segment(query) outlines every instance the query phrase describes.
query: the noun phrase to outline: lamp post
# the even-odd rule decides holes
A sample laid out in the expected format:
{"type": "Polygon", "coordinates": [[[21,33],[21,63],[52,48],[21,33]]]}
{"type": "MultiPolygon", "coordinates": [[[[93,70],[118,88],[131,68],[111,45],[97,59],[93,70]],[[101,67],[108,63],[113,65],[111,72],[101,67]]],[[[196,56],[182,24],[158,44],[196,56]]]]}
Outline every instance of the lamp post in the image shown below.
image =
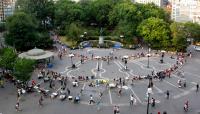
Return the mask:
{"type": "Polygon", "coordinates": [[[124,41],[124,35],[120,35],[120,36],[121,39],[119,40],[124,41]]]}
{"type": "Polygon", "coordinates": [[[72,59],[74,56],[74,54],[69,54],[70,59],[71,57],[71,64],[73,69],[75,67],[73,63],[73,59],[72,59]]]}
{"type": "Polygon", "coordinates": [[[149,86],[148,85],[147,94],[147,101],[148,99],[147,104],[147,114],[149,114],[149,108],[150,96],[152,92],[152,88],[149,86]]]}
{"type": "Polygon", "coordinates": [[[97,67],[97,71],[100,71],[99,61],[101,57],[99,56],[94,57],[98,60],[97,67]]]}
{"type": "Polygon", "coordinates": [[[149,60],[150,54],[150,50],[149,46],[150,44],[148,42],[148,51],[147,58],[148,56],[147,68],[149,68],[149,60]]]}
{"type": "Polygon", "coordinates": [[[162,55],[161,53],[161,61],[159,62],[163,63],[164,61],[163,62],[164,55],[164,51],[161,51],[162,55]]]}
{"type": "Polygon", "coordinates": [[[98,69],[96,70],[100,71],[99,64],[99,58],[98,60],[98,69]]]}
{"type": "Polygon", "coordinates": [[[110,57],[108,55],[107,58],[107,64],[109,64],[110,57]]]}
{"type": "Polygon", "coordinates": [[[83,56],[83,55],[81,55],[81,64],[83,64],[83,59],[84,61],[83,56]]]}
{"type": "Polygon", "coordinates": [[[126,57],[124,62],[125,64],[125,70],[127,70],[127,58],[126,57]]]}
{"type": "Polygon", "coordinates": [[[123,58],[124,60],[125,70],[127,70],[127,59],[130,57],[128,55],[124,55],[123,58]]]}

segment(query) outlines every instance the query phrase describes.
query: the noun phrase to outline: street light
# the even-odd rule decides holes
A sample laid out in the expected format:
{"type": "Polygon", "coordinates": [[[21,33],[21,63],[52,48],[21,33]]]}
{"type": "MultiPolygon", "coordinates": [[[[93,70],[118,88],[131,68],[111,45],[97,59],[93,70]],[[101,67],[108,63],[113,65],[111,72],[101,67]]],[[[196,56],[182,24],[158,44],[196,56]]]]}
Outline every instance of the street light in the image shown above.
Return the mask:
{"type": "Polygon", "coordinates": [[[128,55],[124,55],[126,56],[123,56],[125,66],[125,70],[127,70],[127,60],[129,56],[128,55]]]}
{"type": "Polygon", "coordinates": [[[153,92],[152,93],[152,89],[149,85],[147,91],[147,99],[148,97],[147,106],[147,114],[149,114],[149,104],[150,96],[153,92]]]}
{"type": "Polygon", "coordinates": [[[160,62],[163,63],[164,61],[163,62],[164,54],[166,51],[163,50],[161,51],[162,55],[161,53],[161,58],[160,62]]]}
{"type": "Polygon", "coordinates": [[[124,35],[120,35],[120,36],[121,39],[119,40],[124,41],[124,35]]]}
{"type": "Polygon", "coordinates": [[[147,55],[148,59],[147,68],[149,68],[149,57],[151,56],[150,53],[150,47],[149,49],[150,45],[148,42],[148,54],[147,55]]]}
{"type": "Polygon", "coordinates": [[[148,54],[147,55],[148,59],[147,68],[149,68],[149,57],[152,55],[148,54]]]}
{"type": "Polygon", "coordinates": [[[107,64],[109,64],[109,61],[110,57],[108,55],[107,57],[107,64]]]}
{"type": "Polygon", "coordinates": [[[82,54],[81,56],[81,64],[83,64],[84,59],[82,54]]]}
{"type": "Polygon", "coordinates": [[[99,65],[99,61],[101,57],[99,56],[94,57],[98,60],[97,72],[98,71],[100,71],[99,65]]]}
{"type": "Polygon", "coordinates": [[[69,54],[70,59],[71,57],[71,62],[72,68],[75,68],[75,64],[74,66],[73,61],[72,59],[74,56],[74,54],[69,54]]]}

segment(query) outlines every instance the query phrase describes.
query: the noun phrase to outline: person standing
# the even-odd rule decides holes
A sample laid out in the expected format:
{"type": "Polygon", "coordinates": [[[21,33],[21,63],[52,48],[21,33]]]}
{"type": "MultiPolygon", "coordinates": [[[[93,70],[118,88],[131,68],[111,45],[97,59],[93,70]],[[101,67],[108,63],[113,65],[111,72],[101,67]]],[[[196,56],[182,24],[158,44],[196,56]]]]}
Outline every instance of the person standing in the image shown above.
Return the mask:
{"type": "Polygon", "coordinates": [[[199,86],[199,84],[197,82],[196,88],[196,92],[198,92],[199,86]]]}
{"type": "Polygon", "coordinates": [[[134,96],[132,94],[130,97],[130,105],[133,105],[134,101],[134,96]]]}

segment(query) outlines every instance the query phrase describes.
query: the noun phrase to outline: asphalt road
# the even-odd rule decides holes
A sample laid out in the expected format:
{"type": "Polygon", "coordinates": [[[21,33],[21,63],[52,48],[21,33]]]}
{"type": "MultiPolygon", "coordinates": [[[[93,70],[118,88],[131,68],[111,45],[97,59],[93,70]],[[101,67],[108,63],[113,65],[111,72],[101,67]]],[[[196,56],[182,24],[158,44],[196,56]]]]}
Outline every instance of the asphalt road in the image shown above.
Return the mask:
{"type": "MultiPolygon", "coordinates": [[[[113,106],[116,105],[120,106],[120,114],[145,114],[147,105],[146,94],[147,90],[148,80],[143,79],[139,81],[134,81],[134,86],[130,86],[130,81],[126,83],[127,88],[122,90],[122,96],[119,97],[117,93],[119,89],[107,89],[104,84],[97,87],[89,87],[88,84],[90,82],[80,82],[79,87],[72,87],[72,84],[70,82],[67,86],[71,91],[72,96],[76,96],[80,91],[82,89],[84,89],[83,93],[81,97],[81,104],[75,104],[69,100],[61,101],[57,98],[53,99],[45,98],[43,107],[38,107],[39,93],[26,94],[22,96],[20,104],[22,111],[20,112],[16,112],[14,107],[16,102],[16,89],[13,85],[8,82],[6,83],[5,88],[0,88],[0,111],[3,114],[17,114],[15,113],[24,114],[96,114],[113,114],[113,106]],[[102,92],[103,94],[101,102],[101,109],[97,111],[97,104],[89,105],[88,102],[90,97],[88,96],[93,95],[95,101],[98,101],[99,92],[102,92]],[[129,98],[132,93],[137,100],[137,104],[133,106],[129,106],[129,98]]],[[[150,74],[153,70],[157,72],[170,67],[171,66],[176,63],[176,59],[171,59],[169,55],[165,55],[163,64],[159,63],[161,57],[150,57],[150,68],[147,68],[147,57],[142,58],[138,59],[129,59],[127,65],[129,71],[123,71],[124,63],[119,59],[110,61],[108,65],[106,61],[99,60],[99,62],[96,60],[90,60],[91,56],[88,52],[92,53],[96,56],[108,56],[112,49],[94,49],[90,48],[92,49],[74,50],[70,52],[82,54],[90,58],[83,63],[85,64],[80,64],[80,57],[73,57],[73,63],[75,63],[77,67],[76,69],[70,69],[71,63],[71,59],[66,54],[61,61],[57,58],[56,54],[53,62],[54,66],[51,70],[59,72],[64,76],[72,77],[83,76],[90,76],[94,75],[96,79],[105,79],[112,80],[115,78],[120,77],[124,78],[131,77],[134,75],[145,75],[150,74]],[[100,71],[96,71],[99,63],[100,71]]],[[[196,83],[199,83],[200,79],[199,64],[200,66],[200,52],[193,51],[191,47],[190,49],[188,49],[192,51],[192,58],[187,58],[187,62],[178,70],[184,71],[184,75],[187,82],[187,88],[178,88],[177,81],[182,78],[178,76],[175,72],[171,78],[167,78],[162,81],[157,80],[153,80],[154,84],[153,93],[150,97],[156,98],[156,105],[153,109],[151,106],[149,111],[153,114],[157,114],[158,111],[162,112],[166,111],[170,114],[185,114],[183,107],[185,101],[189,99],[189,110],[186,114],[196,114],[200,109],[199,103],[200,101],[200,93],[195,92],[196,83]],[[165,97],[165,93],[168,89],[170,93],[170,98],[168,101],[165,97]]],[[[118,56],[130,55],[135,54],[139,52],[147,52],[143,49],[135,50],[130,50],[122,49],[113,52],[114,56],[118,56]]],[[[41,84],[44,88],[49,89],[47,84],[40,80],[37,80],[37,84],[41,82],[41,84]]],[[[33,79],[37,78],[38,71],[33,72],[33,79]]],[[[58,82],[55,89],[50,92],[57,91],[60,87],[58,82]]]]}

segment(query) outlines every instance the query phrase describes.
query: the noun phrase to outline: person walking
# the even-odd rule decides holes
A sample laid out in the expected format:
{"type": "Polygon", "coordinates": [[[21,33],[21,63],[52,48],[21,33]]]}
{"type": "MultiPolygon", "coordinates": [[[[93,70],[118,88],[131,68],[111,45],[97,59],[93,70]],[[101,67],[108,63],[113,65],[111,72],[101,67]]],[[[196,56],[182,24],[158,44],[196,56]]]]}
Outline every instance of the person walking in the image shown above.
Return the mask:
{"type": "Polygon", "coordinates": [[[155,107],[155,99],[153,97],[151,100],[152,107],[155,107]]]}
{"type": "Polygon", "coordinates": [[[100,97],[96,104],[97,106],[97,110],[99,111],[101,107],[101,99],[100,97]]]}
{"type": "Polygon", "coordinates": [[[113,109],[114,114],[119,114],[120,113],[119,106],[117,106],[115,105],[113,109]]]}
{"type": "Polygon", "coordinates": [[[117,106],[114,106],[113,110],[114,114],[117,114],[117,106]]]}
{"type": "Polygon", "coordinates": [[[199,86],[198,82],[196,85],[196,92],[198,92],[199,86]]]}
{"type": "Polygon", "coordinates": [[[68,95],[70,95],[71,92],[68,87],[67,90],[68,95]]]}
{"type": "Polygon", "coordinates": [[[120,111],[119,106],[117,106],[116,111],[117,114],[120,114],[120,111]]]}
{"type": "Polygon", "coordinates": [[[119,98],[122,94],[122,89],[120,88],[118,92],[118,93],[119,98]]]}
{"type": "Polygon", "coordinates": [[[42,94],[41,96],[38,103],[40,107],[43,105],[43,99],[44,101],[42,94]]]}
{"type": "Polygon", "coordinates": [[[90,104],[95,103],[95,102],[92,95],[90,95],[89,105],[90,104]]]}
{"type": "Polygon", "coordinates": [[[169,99],[169,90],[167,90],[166,93],[166,98],[169,99]]]}
{"type": "Polygon", "coordinates": [[[15,108],[17,112],[21,111],[20,106],[18,105],[20,105],[18,100],[15,106],[15,108]]]}

